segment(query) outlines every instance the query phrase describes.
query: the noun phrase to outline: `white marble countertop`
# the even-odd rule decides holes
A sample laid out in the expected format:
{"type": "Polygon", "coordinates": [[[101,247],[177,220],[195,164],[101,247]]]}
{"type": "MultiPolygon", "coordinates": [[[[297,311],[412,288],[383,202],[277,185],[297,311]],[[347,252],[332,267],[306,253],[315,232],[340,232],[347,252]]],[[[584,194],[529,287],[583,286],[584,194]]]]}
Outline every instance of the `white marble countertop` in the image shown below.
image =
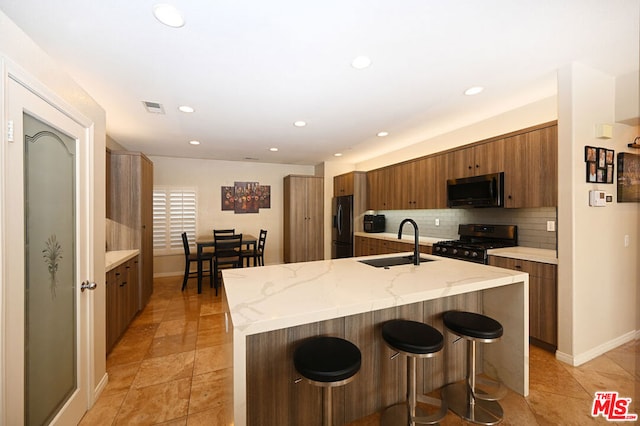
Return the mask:
{"type": "Polygon", "coordinates": [[[486,253],[490,255],[525,260],[558,265],[557,255],[555,250],[542,249],[520,246],[515,247],[512,247],[496,249],[491,249],[486,253]]]}
{"type": "Polygon", "coordinates": [[[131,250],[127,250],[107,251],[105,254],[105,271],[107,272],[115,268],[136,256],[140,253],[139,249],[135,249],[131,250]]]}
{"type": "MultiPolygon", "coordinates": [[[[354,235],[362,237],[381,239],[385,240],[398,241],[397,233],[377,233],[355,232],[354,235]]],[[[439,238],[419,236],[419,244],[422,245],[431,246],[435,243],[443,240],[447,238],[439,238]]],[[[413,232],[403,232],[401,241],[403,242],[414,243],[414,236],[413,232]]]]}
{"type": "Polygon", "coordinates": [[[484,300],[484,312],[502,322],[510,331],[510,336],[503,339],[500,351],[486,353],[485,359],[497,370],[496,377],[501,377],[508,386],[525,396],[528,395],[528,273],[424,254],[424,258],[433,259],[416,266],[409,264],[380,269],[358,262],[363,259],[404,256],[412,253],[395,253],[363,257],[223,270],[224,285],[233,327],[234,387],[234,425],[243,426],[247,424],[247,400],[246,341],[250,335],[312,323],[471,292],[484,291],[491,295],[484,300]]]}
{"type": "Polygon", "coordinates": [[[234,330],[244,335],[248,335],[367,312],[505,285],[528,280],[528,274],[474,263],[427,255],[421,256],[434,260],[417,266],[411,265],[392,266],[388,269],[371,267],[358,261],[362,259],[400,256],[412,253],[394,254],[267,266],[256,268],[228,269],[223,272],[226,293],[234,330]]]}

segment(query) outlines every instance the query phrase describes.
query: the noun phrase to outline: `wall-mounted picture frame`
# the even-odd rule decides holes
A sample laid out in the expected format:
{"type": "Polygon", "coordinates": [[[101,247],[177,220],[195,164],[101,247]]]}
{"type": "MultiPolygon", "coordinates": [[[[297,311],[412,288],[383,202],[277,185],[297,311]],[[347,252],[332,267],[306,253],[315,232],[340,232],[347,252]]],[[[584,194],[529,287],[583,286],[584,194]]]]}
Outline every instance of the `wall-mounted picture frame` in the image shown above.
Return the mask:
{"type": "Polygon", "coordinates": [[[606,151],[608,151],[604,148],[598,148],[597,151],[597,156],[598,168],[603,169],[605,168],[606,164],[606,151]]]}
{"type": "Polygon", "coordinates": [[[613,184],[614,182],[614,165],[612,164],[607,164],[606,175],[606,183],[609,184],[613,184]]]}
{"type": "Polygon", "coordinates": [[[590,162],[586,162],[586,182],[591,183],[596,183],[597,181],[597,163],[594,161],[588,161],[590,162]]]}
{"type": "Polygon", "coordinates": [[[596,162],[597,160],[597,148],[592,146],[585,146],[585,160],[583,161],[590,162],[596,162]]]}
{"type": "Polygon", "coordinates": [[[617,202],[640,202],[640,155],[629,153],[618,153],[617,158],[617,202]]]}
{"type": "Polygon", "coordinates": [[[606,169],[602,168],[598,168],[596,174],[596,182],[599,183],[605,183],[606,181],[606,169]]]}
{"type": "Polygon", "coordinates": [[[613,165],[615,160],[615,152],[616,151],[607,149],[606,152],[606,164],[609,165],[613,165]]]}

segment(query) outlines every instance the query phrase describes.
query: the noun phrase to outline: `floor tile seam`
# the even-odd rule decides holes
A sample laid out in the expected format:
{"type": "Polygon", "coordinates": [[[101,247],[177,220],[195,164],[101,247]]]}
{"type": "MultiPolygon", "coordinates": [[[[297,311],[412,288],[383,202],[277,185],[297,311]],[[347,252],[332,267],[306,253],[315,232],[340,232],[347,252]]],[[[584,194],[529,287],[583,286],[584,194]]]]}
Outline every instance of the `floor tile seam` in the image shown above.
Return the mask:
{"type": "MultiPolygon", "coordinates": [[[[580,383],[579,385],[581,391],[585,393],[585,398],[573,396],[563,392],[563,390],[558,390],[558,392],[547,390],[534,390],[534,392],[545,394],[556,395],[573,399],[580,400],[589,401],[593,399],[593,395],[588,392],[580,383]]],[[[531,390],[529,394],[527,398],[531,397],[531,390]]]]}
{"type": "Polygon", "coordinates": [[[143,361],[148,360],[150,360],[167,356],[174,355],[182,354],[183,353],[193,351],[195,354],[197,347],[195,344],[194,347],[190,349],[180,350],[176,352],[167,353],[155,356],[150,356],[147,351],[147,353],[144,358],[143,361]]]}

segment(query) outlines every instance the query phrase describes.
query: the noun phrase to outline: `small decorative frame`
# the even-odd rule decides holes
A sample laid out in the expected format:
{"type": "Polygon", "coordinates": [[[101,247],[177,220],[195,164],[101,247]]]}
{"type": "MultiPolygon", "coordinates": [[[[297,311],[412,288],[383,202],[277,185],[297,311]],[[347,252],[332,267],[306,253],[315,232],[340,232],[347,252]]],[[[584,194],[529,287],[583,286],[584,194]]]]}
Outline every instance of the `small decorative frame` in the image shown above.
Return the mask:
{"type": "Polygon", "coordinates": [[[585,146],[585,162],[596,162],[597,158],[596,156],[597,154],[597,148],[592,146],[585,146]]]}
{"type": "Polygon", "coordinates": [[[596,183],[597,181],[597,163],[594,161],[588,161],[590,162],[586,162],[586,181],[590,183],[596,183]]]}

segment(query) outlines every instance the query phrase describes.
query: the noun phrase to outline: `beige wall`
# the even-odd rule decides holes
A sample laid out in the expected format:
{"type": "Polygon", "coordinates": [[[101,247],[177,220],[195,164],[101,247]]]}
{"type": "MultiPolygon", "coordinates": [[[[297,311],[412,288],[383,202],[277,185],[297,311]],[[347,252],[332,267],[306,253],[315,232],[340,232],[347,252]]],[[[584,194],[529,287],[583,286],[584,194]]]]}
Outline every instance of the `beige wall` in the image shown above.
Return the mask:
{"type": "MultiPolygon", "coordinates": [[[[92,326],[92,343],[90,365],[90,386],[91,392],[89,404],[93,404],[98,392],[106,379],[105,340],[105,207],[105,112],[86,92],[67,75],[62,72],[59,66],[0,11],[0,59],[8,69],[20,69],[47,88],[52,93],[67,103],[78,112],[93,122],[92,134],[93,148],[90,154],[92,160],[93,179],[89,198],[92,207],[90,224],[93,234],[90,276],[81,278],[96,281],[98,286],[91,296],[89,312],[93,314],[89,322],[92,326]]],[[[6,284],[0,281],[0,298],[3,293],[2,287],[6,284]]],[[[2,241],[3,245],[12,246],[11,241],[2,241]]],[[[0,383],[4,383],[2,370],[0,372],[0,383]]],[[[0,299],[0,308],[6,302],[0,299]]],[[[4,92],[1,97],[4,101],[4,92]]]]}
{"type": "Polygon", "coordinates": [[[615,124],[613,140],[597,139],[594,132],[596,124],[605,123],[614,124],[616,99],[614,78],[583,65],[575,63],[559,71],[559,204],[558,208],[559,266],[559,339],[558,358],[575,365],[580,364],[637,335],[638,287],[640,280],[638,269],[640,229],[640,209],[637,203],[612,203],[600,208],[588,206],[588,191],[599,189],[616,196],[616,185],[590,184],[585,182],[584,145],[611,148],[618,152],[635,152],[626,146],[639,132],[638,128],[622,124],[615,124]],[[624,235],[630,235],[630,247],[624,247],[624,235]]]}
{"type": "MultiPolygon", "coordinates": [[[[154,185],[186,187],[195,187],[197,191],[198,214],[197,221],[197,234],[210,235],[213,228],[235,228],[237,232],[247,233],[258,236],[261,228],[268,230],[265,254],[265,264],[283,263],[282,235],[283,223],[283,178],[290,174],[314,175],[315,171],[313,166],[288,165],[248,162],[239,162],[150,156],[154,166],[154,185]],[[232,186],[237,181],[256,181],[262,184],[271,186],[271,209],[262,209],[256,214],[236,214],[232,211],[221,211],[221,186],[232,186]]],[[[154,256],[154,275],[158,276],[182,274],[184,269],[184,256],[181,250],[174,256],[154,256]]]]}

